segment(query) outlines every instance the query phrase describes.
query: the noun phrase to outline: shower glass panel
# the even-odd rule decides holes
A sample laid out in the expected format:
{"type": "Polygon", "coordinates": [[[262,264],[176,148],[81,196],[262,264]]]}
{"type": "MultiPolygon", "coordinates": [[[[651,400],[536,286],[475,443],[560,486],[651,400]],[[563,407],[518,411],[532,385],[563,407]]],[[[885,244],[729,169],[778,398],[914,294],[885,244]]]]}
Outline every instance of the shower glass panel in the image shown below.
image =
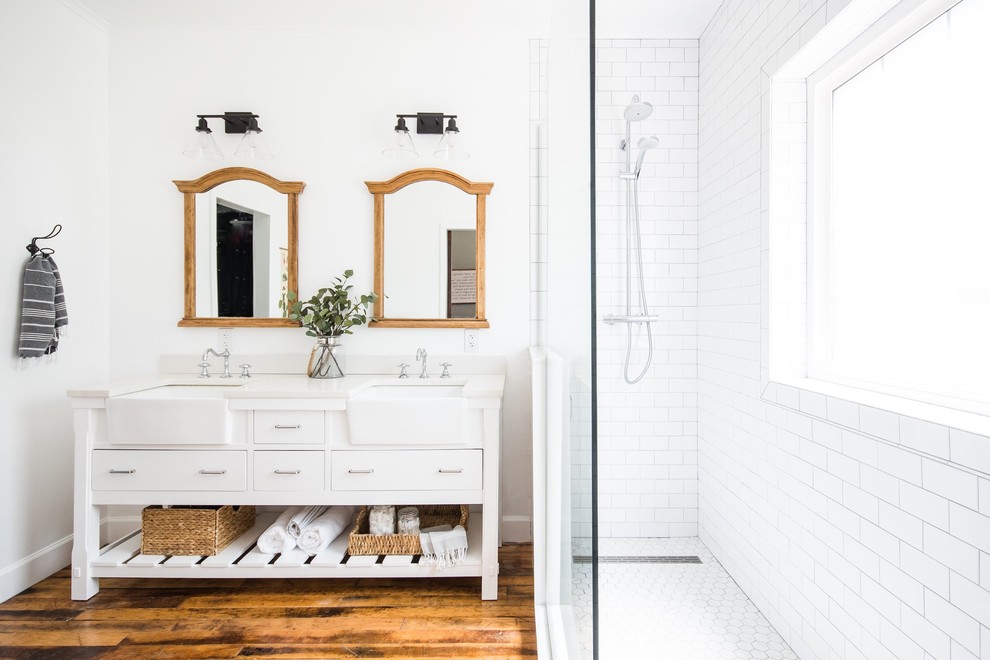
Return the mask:
{"type": "Polygon", "coordinates": [[[531,128],[536,183],[532,215],[535,287],[533,341],[545,354],[546,400],[546,463],[541,472],[546,475],[545,584],[536,586],[545,596],[552,658],[592,659],[594,646],[593,482],[592,459],[593,405],[593,318],[591,189],[592,175],[591,140],[589,3],[582,2],[576,7],[571,3],[554,11],[549,39],[531,42],[531,78],[539,103],[534,105],[531,128]]]}

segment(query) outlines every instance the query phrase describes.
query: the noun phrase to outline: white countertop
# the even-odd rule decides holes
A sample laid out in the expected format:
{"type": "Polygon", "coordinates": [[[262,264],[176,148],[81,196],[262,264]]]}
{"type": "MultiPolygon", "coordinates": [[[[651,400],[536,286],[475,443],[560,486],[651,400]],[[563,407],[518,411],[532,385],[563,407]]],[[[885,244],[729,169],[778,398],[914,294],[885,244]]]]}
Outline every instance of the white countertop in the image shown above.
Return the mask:
{"type": "Polygon", "coordinates": [[[193,376],[170,374],[161,374],[153,376],[67,390],[69,398],[108,398],[169,385],[204,386],[225,386],[223,396],[230,399],[251,398],[307,398],[314,399],[329,398],[338,399],[353,396],[373,385],[383,384],[409,386],[438,385],[464,386],[465,398],[492,397],[502,397],[505,375],[487,375],[471,374],[443,379],[433,376],[428,379],[421,379],[413,375],[405,379],[400,379],[394,374],[368,374],[350,375],[335,379],[313,379],[304,375],[264,374],[243,379],[236,376],[226,379],[214,376],[206,380],[193,376]]]}

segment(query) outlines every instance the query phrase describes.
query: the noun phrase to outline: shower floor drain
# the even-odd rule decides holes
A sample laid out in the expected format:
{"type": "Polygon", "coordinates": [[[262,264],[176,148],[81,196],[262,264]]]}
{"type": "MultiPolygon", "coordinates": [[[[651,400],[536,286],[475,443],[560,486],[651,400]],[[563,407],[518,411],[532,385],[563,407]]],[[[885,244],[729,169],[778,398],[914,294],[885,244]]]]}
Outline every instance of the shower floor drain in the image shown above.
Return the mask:
{"type": "MultiPolygon", "coordinates": [[[[648,563],[671,564],[701,564],[702,562],[698,556],[598,556],[599,563],[648,563]]],[[[592,563],[592,556],[578,555],[572,558],[575,563],[592,563]]]]}

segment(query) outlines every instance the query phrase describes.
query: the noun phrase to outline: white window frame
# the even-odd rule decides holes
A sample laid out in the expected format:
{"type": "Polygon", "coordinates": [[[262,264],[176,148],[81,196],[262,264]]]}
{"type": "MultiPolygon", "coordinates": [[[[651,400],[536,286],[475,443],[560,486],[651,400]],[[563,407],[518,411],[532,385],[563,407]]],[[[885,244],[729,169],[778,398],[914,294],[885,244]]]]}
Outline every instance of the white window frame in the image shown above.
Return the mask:
{"type": "Polygon", "coordinates": [[[809,377],[808,356],[810,291],[808,259],[814,198],[807,197],[814,151],[810,143],[814,137],[807,124],[811,100],[807,90],[809,79],[852,42],[861,45],[877,37],[877,30],[890,23],[892,17],[902,20],[927,12],[928,19],[919,19],[919,27],[959,3],[933,0],[851,0],[834,15],[824,4],[804,26],[771,52],[762,67],[760,100],[762,121],[761,216],[760,359],[759,398],[774,405],[766,410],[787,420],[793,414],[805,415],[942,460],[951,460],[949,437],[961,432],[985,437],[990,443],[990,411],[960,410],[958,406],[925,402],[911,398],[809,377]]]}
{"type": "Polygon", "coordinates": [[[963,0],[904,0],[807,78],[808,108],[808,211],[807,372],[808,378],[986,415],[990,413],[990,405],[944,389],[920,391],[862,379],[856,379],[830,369],[821,353],[822,348],[831,345],[827,314],[818,313],[828,305],[829,259],[826,235],[830,210],[832,101],[834,91],[963,0]]]}

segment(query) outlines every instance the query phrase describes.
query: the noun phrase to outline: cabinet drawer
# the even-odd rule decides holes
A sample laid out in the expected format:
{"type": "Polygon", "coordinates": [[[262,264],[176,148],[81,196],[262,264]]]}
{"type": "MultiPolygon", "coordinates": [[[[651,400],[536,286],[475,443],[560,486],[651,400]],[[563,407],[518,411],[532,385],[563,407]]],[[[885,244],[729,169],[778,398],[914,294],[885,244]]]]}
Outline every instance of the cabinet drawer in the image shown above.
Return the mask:
{"type": "Polygon", "coordinates": [[[254,490],[275,491],[302,491],[306,490],[319,491],[324,490],[324,451],[254,451],[254,490]]]}
{"type": "Polygon", "coordinates": [[[325,415],[323,411],[254,411],[254,443],[259,444],[324,444],[325,415]]]}
{"type": "Polygon", "coordinates": [[[93,454],[92,471],[93,490],[126,491],[244,491],[246,487],[246,451],[237,451],[95,450],[93,454]]]}
{"type": "Polygon", "coordinates": [[[476,490],[482,488],[482,450],[401,450],[397,451],[333,451],[331,457],[332,490],[357,491],[374,490],[387,491],[410,490],[476,490]]]}

